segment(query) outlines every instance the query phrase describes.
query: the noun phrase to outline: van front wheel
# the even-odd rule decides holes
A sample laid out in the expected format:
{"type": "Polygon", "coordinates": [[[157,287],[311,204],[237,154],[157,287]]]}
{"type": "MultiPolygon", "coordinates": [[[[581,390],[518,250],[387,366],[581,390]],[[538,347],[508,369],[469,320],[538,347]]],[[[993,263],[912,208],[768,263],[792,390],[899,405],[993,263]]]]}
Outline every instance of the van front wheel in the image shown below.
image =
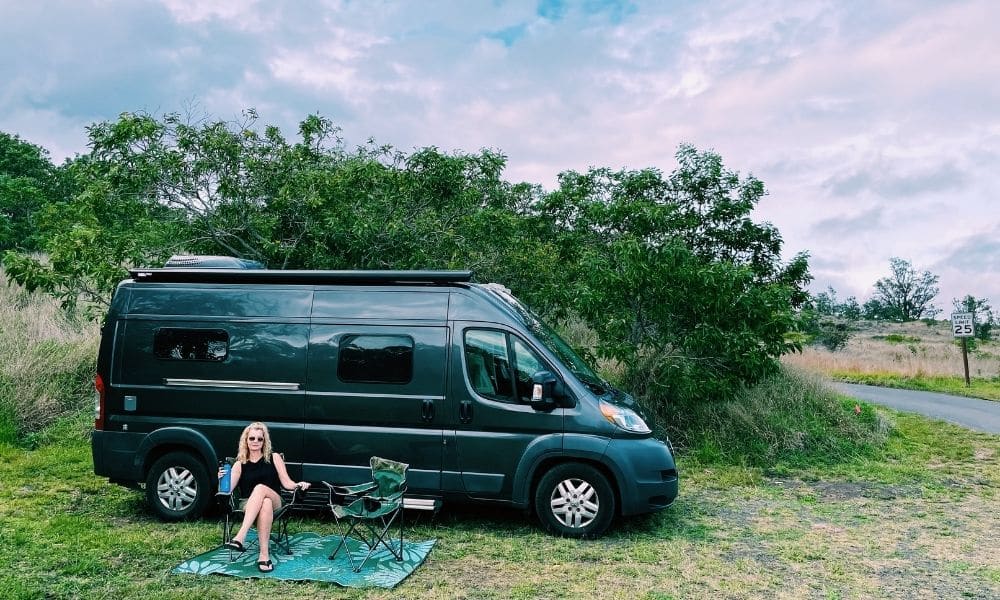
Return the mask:
{"type": "Polygon", "coordinates": [[[210,495],[208,473],[201,461],[186,452],[172,452],[163,456],[154,463],[147,476],[146,483],[146,495],[149,506],[160,519],[166,521],[177,521],[199,517],[205,510],[210,495]]]}
{"type": "Polygon", "coordinates": [[[577,538],[591,538],[600,536],[612,522],[615,512],[615,497],[607,478],[595,468],[581,463],[568,463],[556,466],[543,476],[535,492],[535,510],[544,528],[553,534],[577,538]]]}

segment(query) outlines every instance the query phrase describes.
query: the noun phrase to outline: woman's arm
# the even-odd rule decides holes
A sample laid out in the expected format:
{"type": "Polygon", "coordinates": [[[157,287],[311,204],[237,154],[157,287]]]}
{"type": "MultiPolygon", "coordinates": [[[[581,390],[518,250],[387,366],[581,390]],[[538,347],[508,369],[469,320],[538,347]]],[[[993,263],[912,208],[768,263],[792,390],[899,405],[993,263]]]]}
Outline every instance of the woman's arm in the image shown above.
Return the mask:
{"type": "Polygon", "coordinates": [[[272,453],[272,458],[282,487],[286,489],[293,489],[296,487],[300,487],[303,489],[308,489],[311,485],[307,482],[296,482],[292,480],[288,474],[284,461],[280,454],[276,453],[272,453]]]}
{"type": "Polygon", "coordinates": [[[234,490],[238,489],[238,485],[240,478],[242,469],[241,465],[243,464],[238,460],[236,460],[231,469],[231,475],[230,490],[234,490]]]}

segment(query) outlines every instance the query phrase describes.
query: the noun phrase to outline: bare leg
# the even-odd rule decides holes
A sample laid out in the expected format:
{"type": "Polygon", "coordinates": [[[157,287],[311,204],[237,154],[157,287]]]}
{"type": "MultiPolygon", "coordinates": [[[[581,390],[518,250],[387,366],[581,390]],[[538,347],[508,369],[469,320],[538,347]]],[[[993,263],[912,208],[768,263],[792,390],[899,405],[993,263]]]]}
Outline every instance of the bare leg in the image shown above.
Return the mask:
{"type": "MultiPolygon", "coordinates": [[[[257,520],[258,515],[261,513],[262,507],[265,499],[269,499],[271,508],[268,511],[268,531],[270,528],[270,523],[273,518],[273,510],[281,505],[281,500],[279,495],[273,490],[262,484],[257,484],[248,499],[244,509],[244,518],[239,530],[233,539],[240,542],[241,544],[245,542],[246,536],[249,530],[257,520]]],[[[260,530],[258,530],[258,537],[265,539],[260,530]]],[[[269,531],[267,535],[269,538],[269,531]]]]}
{"type": "Polygon", "coordinates": [[[259,514],[257,522],[257,527],[259,542],[259,561],[265,561],[269,560],[269,547],[270,533],[273,521],[274,508],[271,498],[267,497],[263,501],[259,514]]]}

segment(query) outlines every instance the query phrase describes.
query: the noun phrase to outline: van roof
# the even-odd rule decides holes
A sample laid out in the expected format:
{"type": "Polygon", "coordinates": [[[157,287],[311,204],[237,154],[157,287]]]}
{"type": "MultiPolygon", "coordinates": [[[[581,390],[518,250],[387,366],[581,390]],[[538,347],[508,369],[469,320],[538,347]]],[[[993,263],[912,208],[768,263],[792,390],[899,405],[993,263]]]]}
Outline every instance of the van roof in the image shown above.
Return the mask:
{"type": "Polygon", "coordinates": [[[472,271],[443,271],[421,270],[408,271],[390,270],[274,270],[197,268],[193,269],[165,268],[129,269],[130,276],[137,282],[239,283],[272,284],[350,284],[367,285],[378,284],[382,285],[403,284],[438,284],[471,282],[472,271]]]}

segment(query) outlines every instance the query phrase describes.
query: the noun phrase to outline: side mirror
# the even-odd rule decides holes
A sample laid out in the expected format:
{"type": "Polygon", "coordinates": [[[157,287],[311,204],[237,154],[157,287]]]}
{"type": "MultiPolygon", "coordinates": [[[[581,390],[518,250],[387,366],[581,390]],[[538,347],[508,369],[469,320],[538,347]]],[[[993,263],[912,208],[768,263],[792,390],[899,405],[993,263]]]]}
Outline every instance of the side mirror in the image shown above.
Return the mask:
{"type": "Polygon", "coordinates": [[[564,404],[563,400],[566,398],[565,388],[561,382],[551,373],[547,371],[539,371],[534,374],[531,379],[532,383],[532,392],[530,400],[530,404],[535,410],[544,411],[551,411],[559,405],[564,404]]]}

